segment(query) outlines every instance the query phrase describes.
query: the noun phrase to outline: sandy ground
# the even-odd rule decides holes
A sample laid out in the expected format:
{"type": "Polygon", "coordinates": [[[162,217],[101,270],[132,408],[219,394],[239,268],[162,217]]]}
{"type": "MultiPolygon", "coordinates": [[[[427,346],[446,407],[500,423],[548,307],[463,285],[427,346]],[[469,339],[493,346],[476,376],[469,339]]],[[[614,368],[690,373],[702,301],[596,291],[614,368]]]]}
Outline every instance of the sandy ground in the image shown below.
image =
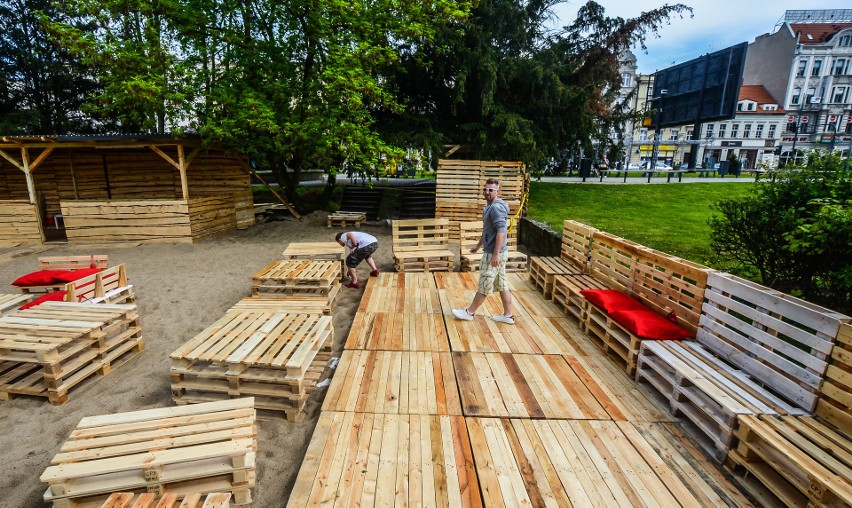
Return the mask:
{"type": "MultiPolygon", "coordinates": [[[[47,487],[39,481],[39,477],[80,419],[88,416],[172,406],[169,378],[169,354],[217,319],[236,302],[250,294],[251,276],[279,256],[289,242],[310,241],[332,241],[336,230],[325,228],[326,214],[317,212],[299,221],[291,219],[266,223],[197,244],[169,244],[114,247],[57,245],[46,252],[18,257],[0,264],[0,292],[17,293],[9,283],[19,276],[37,269],[37,257],[41,255],[109,254],[110,265],[125,263],[131,284],[135,287],[146,349],[140,356],[103,378],[95,376],[71,390],[67,404],[52,407],[45,398],[21,397],[0,403],[0,446],[4,473],[0,478],[0,508],[45,507],[42,497],[47,487]]],[[[285,506],[317,420],[326,390],[322,389],[312,394],[306,409],[309,416],[301,423],[289,423],[283,418],[261,417],[258,425],[257,483],[254,506],[262,508],[285,506]]],[[[342,288],[333,312],[335,332],[334,351],[338,356],[364,290],[342,288]]],[[[391,229],[383,223],[361,225],[361,229],[379,238],[380,247],[374,258],[382,271],[392,271],[391,229]]],[[[363,262],[358,277],[365,282],[368,270],[363,262]]],[[[0,248],[0,257],[23,248],[0,248]]],[[[327,368],[323,378],[331,374],[327,368]]]]}

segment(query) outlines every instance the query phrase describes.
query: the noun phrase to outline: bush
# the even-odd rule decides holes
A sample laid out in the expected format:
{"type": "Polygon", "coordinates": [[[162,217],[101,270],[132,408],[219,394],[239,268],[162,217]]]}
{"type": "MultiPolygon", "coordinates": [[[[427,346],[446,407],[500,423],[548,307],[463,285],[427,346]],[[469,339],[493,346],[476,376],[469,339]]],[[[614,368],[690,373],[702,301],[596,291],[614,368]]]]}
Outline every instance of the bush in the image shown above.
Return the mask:
{"type": "Polygon", "coordinates": [[[773,179],[756,181],[748,196],[715,202],[712,209],[719,213],[708,220],[711,230],[711,248],[721,257],[739,262],[740,273],[757,271],[763,284],[782,291],[794,293],[844,312],[849,310],[852,290],[852,216],[849,207],[852,196],[849,168],[835,155],[814,154],[806,167],[784,170],[773,179]]]}

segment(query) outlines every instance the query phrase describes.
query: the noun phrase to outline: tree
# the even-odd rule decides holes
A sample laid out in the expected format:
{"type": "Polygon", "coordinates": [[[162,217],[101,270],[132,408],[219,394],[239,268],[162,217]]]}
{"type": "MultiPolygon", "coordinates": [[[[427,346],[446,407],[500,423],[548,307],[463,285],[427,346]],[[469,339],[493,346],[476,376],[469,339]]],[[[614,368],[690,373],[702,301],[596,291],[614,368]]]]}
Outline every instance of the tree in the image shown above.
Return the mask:
{"type": "Polygon", "coordinates": [[[741,263],[745,269],[752,268],[757,270],[763,283],[771,287],[788,292],[792,291],[841,311],[848,311],[852,302],[852,214],[849,207],[852,202],[852,173],[837,156],[814,154],[807,167],[782,171],[775,180],[757,181],[747,197],[720,201],[713,206],[719,214],[710,218],[711,246],[720,257],[741,263]]]}
{"type": "Polygon", "coordinates": [[[691,10],[682,4],[664,6],[632,19],[608,18],[599,4],[590,1],[580,9],[574,23],[560,30],[551,31],[546,28],[557,0],[483,0],[474,8],[469,19],[461,23],[445,25],[433,43],[410,48],[392,74],[397,92],[407,106],[403,115],[390,114],[382,118],[382,130],[399,143],[425,143],[438,150],[443,143],[462,144],[470,157],[521,160],[534,167],[578,145],[590,150],[592,138],[603,140],[606,147],[618,143],[606,139],[632,114],[613,106],[620,87],[619,54],[637,43],[644,48],[644,39],[672,16],[691,10]]]}

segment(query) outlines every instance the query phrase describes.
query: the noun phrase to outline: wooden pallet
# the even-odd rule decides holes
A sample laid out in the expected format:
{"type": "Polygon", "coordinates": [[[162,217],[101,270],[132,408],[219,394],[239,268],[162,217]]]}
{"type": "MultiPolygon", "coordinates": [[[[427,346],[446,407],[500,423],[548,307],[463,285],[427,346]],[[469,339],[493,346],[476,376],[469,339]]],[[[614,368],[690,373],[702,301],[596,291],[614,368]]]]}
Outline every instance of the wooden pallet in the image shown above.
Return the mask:
{"type": "Polygon", "coordinates": [[[728,454],[728,464],[735,475],[742,477],[750,475],[757,479],[776,496],[778,501],[788,506],[852,506],[852,442],[849,437],[811,417],[754,415],[740,417],[736,433],[740,444],[728,454]]]}
{"type": "Polygon", "coordinates": [[[847,436],[852,436],[852,322],[848,322],[841,325],[837,334],[834,348],[832,349],[831,362],[826,372],[825,378],[821,386],[815,414],[825,422],[832,425],[847,436]]]}
{"type": "Polygon", "coordinates": [[[440,314],[442,312],[439,291],[433,288],[406,287],[391,287],[374,285],[371,281],[361,298],[358,310],[360,312],[386,312],[391,313],[395,312],[440,314]]]}
{"type": "Polygon", "coordinates": [[[468,290],[439,290],[449,339],[453,351],[518,353],[531,354],[579,354],[564,337],[560,331],[549,319],[534,317],[520,309],[516,314],[515,325],[508,325],[492,321],[491,316],[503,313],[502,304],[497,297],[487,298],[472,321],[463,321],[454,318],[450,311],[454,308],[463,308],[473,299],[474,291],[468,290]]]}
{"type": "Polygon", "coordinates": [[[420,272],[413,272],[397,273],[381,272],[378,277],[369,279],[370,287],[393,287],[408,288],[437,289],[435,278],[437,276],[449,275],[445,272],[428,273],[420,272]]]}
{"type": "Polygon", "coordinates": [[[586,289],[606,289],[606,286],[596,279],[588,275],[574,275],[570,276],[557,276],[554,280],[553,302],[560,306],[568,317],[573,319],[582,326],[585,319],[584,311],[586,303],[585,299],[579,292],[586,289]]]}
{"type": "Polygon", "coordinates": [[[159,498],[155,493],[146,493],[137,495],[131,492],[112,493],[107,500],[99,508],[229,508],[232,495],[228,493],[210,493],[206,495],[199,493],[193,493],[185,494],[182,499],[176,494],[167,494],[159,498]]]}
{"type": "Polygon", "coordinates": [[[624,326],[612,319],[606,311],[585,300],[582,312],[583,316],[581,327],[588,337],[629,375],[634,376],[636,369],[636,364],[642,339],[624,326]]]}
{"type": "Polygon", "coordinates": [[[576,221],[570,220],[563,221],[562,243],[560,253],[560,257],[574,267],[579,268],[581,273],[589,273],[590,268],[591,248],[592,238],[597,229],[591,227],[576,221]]]}
{"type": "Polygon", "coordinates": [[[476,290],[478,285],[479,274],[467,272],[459,273],[460,272],[444,273],[438,272],[432,275],[434,275],[435,284],[437,289],[465,289],[476,290]]]}
{"type": "MultiPolygon", "coordinates": [[[[506,266],[506,272],[526,272],[528,259],[526,254],[516,251],[509,251],[506,266]]],[[[476,272],[480,271],[480,266],[483,253],[479,252],[474,254],[467,252],[462,252],[460,256],[460,271],[465,272],[476,272]]]]}
{"type": "Polygon", "coordinates": [[[339,261],[340,266],[341,278],[345,275],[347,271],[345,267],[345,248],[335,241],[328,242],[295,242],[288,244],[282,254],[282,259],[289,260],[295,259],[312,260],[339,261]]]}
{"type": "Polygon", "coordinates": [[[640,244],[600,231],[594,231],[592,237],[592,244],[590,264],[590,274],[607,288],[615,289],[631,295],[633,284],[635,263],[646,248],[640,244]]]}
{"type": "Polygon", "coordinates": [[[328,296],[337,286],[340,278],[339,265],[333,261],[295,260],[275,260],[252,276],[252,296],[262,296],[266,297],[277,296],[285,298],[295,295],[328,296]]]}
{"type": "Polygon", "coordinates": [[[362,212],[354,212],[338,211],[328,215],[327,220],[327,227],[329,228],[333,226],[346,227],[351,225],[357,228],[366,220],[366,214],[362,212]]]}
{"type": "Polygon", "coordinates": [[[414,219],[410,220],[393,220],[393,249],[394,267],[398,272],[411,271],[452,271],[455,265],[455,254],[449,250],[449,221],[445,219],[414,219]]]}
{"type": "Polygon", "coordinates": [[[60,302],[47,302],[39,306],[0,318],[0,372],[0,400],[7,400],[17,395],[46,396],[52,405],[67,403],[68,392],[75,386],[96,374],[105,375],[134,358],[145,349],[135,305],[119,305],[109,304],[97,305],[60,302]]]}
{"type": "Polygon", "coordinates": [[[276,297],[270,298],[259,296],[257,297],[246,297],[230,308],[229,311],[261,311],[280,312],[298,314],[317,314],[330,315],[336,300],[329,302],[327,297],[321,297],[310,300],[302,298],[297,300],[280,298],[276,297]]]}
{"type": "Polygon", "coordinates": [[[354,411],[362,413],[462,415],[461,406],[450,353],[426,352],[345,350],[342,355],[340,362],[322,407],[323,411],[354,411]]]}
{"type": "Polygon", "coordinates": [[[307,400],[306,374],[321,351],[328,351],[333,337],[333,324],[330,316],[249,311],[235,311],[228,313],[170,355],[173,399],[178,403],[192,403],[201,400],[219,400],[229,397],[255,396],[256,407],[283,412],[290,421],[297,421],[304,417],[303,410],[307,400]]]}
{"type": "Polygon", "coordinates": [[[341,506],[384,506],[475,507],[483,506],[464,419],[460,416],[432,415],[390,415],[363,413],[322,412],[287,504],[291,508],[315,506],[324,501],[334,500],[341,506]]]}
{"type": "MultiPolygon", "coordinates": [[[[473,254],[469,252],[470,248],[474,246],[481,238],[483,225],[482,221],[461,221],[456,224],[459,230],[458,235],[458,242],[460,254],[460,272],[480,271],[480,263],[483,256],[482,251],[473,254]]],[[[517,235],[507,235],[508,253],[508,257],[506,267],[506,272],[522,272],[526,271],[527,261],[527,255],[517,251],[517,235]]]]}
{"type": "Polygon", "coordinates": [[[40,271],[49,269],[58,270],[75,270],[87,268],[97,268],[103,270],[108,268],[108,255],[85,255],[81,256],[46,256],[38,258],[39,266],[40,271]]]}
{"type": "Polygon", "coordinates": [[[102,495],[105,499],[113,492],[143,490],[161,495],[171,492],[182,494],[189,492],[231,492],[235,505],[251,503],[251,491],[255,482],[255,455],[257,447],[254,400],[247,398],[228,401],[83,418],[40,478],[48,487],[43,499],[58,508],[74,507],[77,500],[102,495]]]}
{"type": "Polygon", "coordinates": [[[706,439],[708,453],[722,463],[730,448],[736,445],[734,429],[738,415],[763,414],[806,414],[803,410],[786,402],[760,385],[761,380],[750,377],[746,372],[738,370],[711,354],[696,341],[643,341],[641,347],[637,365],[636,380],[647,382],[666,398],[674,414],[683,416],[693,423],[706,439]]]}
{"type": "Polygon", "coordinates": [[[533,284],[541,291],[545,298],[550,300],[554,298],[553,294],[555,279],[557,275],[580,275],[583,273],[582,269],[570,262],[559,257],[530,257],[530,278],[533,284]]]}
{"type": "Polygon", "coordinates": [[[608,419],[609,415],[561,355],[521,355],[486,353],[453,353],[453,363],[455,368],[465,416],[483,416],[524,418],[608,419]]]}
{"type": "Polygon", "coordinates": [[[736,506],[743,496],[721,495],[713,489],[720,487],[715,480],[691,474],[696,469],[695,460],[687,462],[679,450],[663,449],[659,451],[630,422],[559,420],[514,420],[490,418],[466,418],[467,425],[485,505],[497,507],[532,506],[631,506],[736,506]]]}
{"type": "Polygon", "coordinates": [[[443,316],[439,313],[423,313],[398,311],[394,312],[368,312],[359,310],[355,317],[344,347],[348,349],[382,350],[387,351],[415,351],[450,352],[450,347],[443,316]]]}
{"type": "Polygon", "coordinates": [[[33,300],[35,296],[31,294],[0,294],[0,317],[16,310],[21,306],[33,300]]]}

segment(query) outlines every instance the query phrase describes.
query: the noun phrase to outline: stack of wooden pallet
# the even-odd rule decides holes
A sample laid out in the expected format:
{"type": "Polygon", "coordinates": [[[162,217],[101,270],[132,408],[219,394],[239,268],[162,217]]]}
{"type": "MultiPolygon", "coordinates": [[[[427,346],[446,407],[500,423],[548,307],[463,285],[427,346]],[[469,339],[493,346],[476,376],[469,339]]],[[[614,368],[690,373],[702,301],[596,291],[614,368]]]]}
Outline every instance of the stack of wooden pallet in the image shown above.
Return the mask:
{"type": "Polygon", "coordinates": [[[179,494],[170,493],[159,497],[154,493],[144,493],[137,496],[133,493],[124,492],[111,494],[99,508],[229,508],[231,505],[230,501],[232,497],[230,493],[210,493],[206,497],[200,493],[186,493],[181,501],[179,494]]]}
{"type": "Polygon", "coordinates": [[[338,261],[320,260],[275,260],[252,276],[252,296],[267,298],[281,298],[293,301],[325,302],[331,308],[340,289],[340,265],[338,261]]]}
{"type": "Polygon", "coordinates": [[[153,409],[124,413],[83,418],[40,478],[48,487],[43,499],[58,508],[99,506],[114,492],[142,493],[147,492],[162,496],[173,494],[182,497],[192,493],[226,492],[233,495],[236,506],[252,502],[251,490],[255,484],[255,456],[257,451],[256,416],[252,398],[241,399],[173,408],[153,409]]]}
{"type": "Polygon", "coordinates": [[[35,296],[31,294],[0,294],[0,317],[16,310],[23,305],[31,301],[35,296]]]}
{"type": "Polygon", "coordinates": [[[289,421],[300,421],[304,416],[303,410],[308,398],[310,388],[314,386],[329,355],[333,334],[332,317],[315,314],[292,314],[268,310],[232,310],[171,354],[171,384],[174,402],[183,404],[250,396],[254,397],[257,408],[284,413],[289,421]]]}
{"type": "Polygon", "coordinates": [[[366,220],[366,214],[362,212],[337,211],[328,215],[327,220],[327,227],[331,227],[335,226],[342,227],[346,227],[351,225],[357,228],[366,220]]]}
{"type": "Polygon", "coordinates": [[[61,302],[48,302],[34,308],[13,313],[0,319],[0,400],[6,400],[15,395],[29,395],[47,397],[53,405],[66,403],[69,389],[95,374],[105,375],[136,357],[145,347],[141,337],[141,327],[135,305],[107,304],[97,305],[61,302]]]}
{"type": "Polygon", "coordinates": [[[526,206],[525,196],[529,193],[529,177],[522,162],[498,162],[467,160],[440,160],[436,173],[436,217],[449,219],[451,221],[469,221],[481,219],[482,210],[486,203],[482,193],[483,186],[489,178],[497,179],[500,186],[500,197],[509,205],[511,214],[515,215],[520,211],[522,216],[526,206]]]}
{"type": "Polygon", "coordinates": [[[282,259],[287,260],[314,260],[337,261],[340,266],[341,279],[347,272],[344,265],[345,255],[345,248],[335,241],[330,242],[298,242],[290,243],[285,249],[282,254],[282,259]]]}

